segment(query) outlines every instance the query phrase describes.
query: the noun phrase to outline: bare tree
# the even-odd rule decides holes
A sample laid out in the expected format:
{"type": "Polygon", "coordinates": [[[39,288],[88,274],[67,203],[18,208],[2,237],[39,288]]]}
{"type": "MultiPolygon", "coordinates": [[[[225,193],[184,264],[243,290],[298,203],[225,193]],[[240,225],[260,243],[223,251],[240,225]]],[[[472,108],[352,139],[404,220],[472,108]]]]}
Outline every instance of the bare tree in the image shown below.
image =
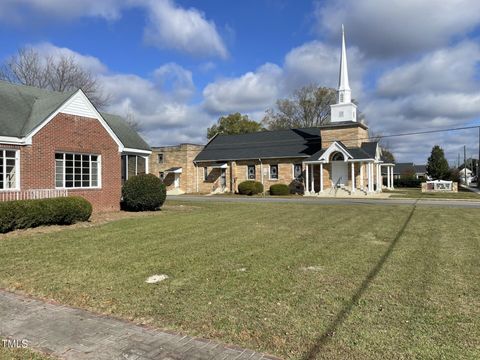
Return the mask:
{"type": "Polygon", "coordinates": [[[80,66],[73,56],[61,55],[55,56],[48,56],[39,54],[35,49],[29,48],[23,48],[18,50],[17,54],[10,57],[0,68],[0,79],[6,80],[10,82],[37,87],[54,91],[63,92],[72,91],[78,89],[82,89],[96,107],[101,108],[105,107],[109,101],[109,97],[104,94],[95,76],[90,72],[80,66]]]}
{"type": "Polygon", "coordinates": [[[136,120],[135,115],[133,111],[129,105],[128,107],[125,116],[125,120],[130,127],[136,131],[141,131],[141,127],[140,123],[136,120]]]}
{"type": "Polygon", "coordinates": [[[276,104],[277,110],[269,109],[263,121],[267,128],[271,130],[287,128],[316,127],[329,122],[330,118],[330,105],[336,103],[336,90],[324,87],[318,87],[314,85],[309,85],[296,90],[290,98],[277,100],[276,104]]]}

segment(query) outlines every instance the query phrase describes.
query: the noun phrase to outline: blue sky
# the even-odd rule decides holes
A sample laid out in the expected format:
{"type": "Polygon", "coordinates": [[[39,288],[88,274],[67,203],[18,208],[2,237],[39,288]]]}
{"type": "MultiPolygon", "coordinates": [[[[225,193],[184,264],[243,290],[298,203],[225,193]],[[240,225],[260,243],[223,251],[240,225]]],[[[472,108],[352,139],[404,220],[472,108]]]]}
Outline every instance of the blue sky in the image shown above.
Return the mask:
{"type": "MultiPolygon", "coordinates": [[[[372,131],[377,135],[480,124],[480,2],[473,0],[444,1],[428,0],[399,0],[383,1],[365,0],[327,1],[249,0],[240,2],[177,0],[85,0],[81,2],[26,0],[15,2],[0,0],[0,59],[4,60],[24,46],[32,46],[45,55],[70,54],[83,66],[97,75],[104,91],[110,95],[111,102],[107,110],[122,115],[133,114],[151,145],[167,145],[182,142],[204,143],[207,128],[221,115],[236,111],[248,114],[255,120],[261,120],[266,109],[274,107],[276,99],[287,97],[298,87],[310,84],[335,87],[337,79],[341,23],[346,27],[350,78],[353,93],[372,131]]],[[[478,154],[477,134],[469,130],[457,133],[428,135],[388,140],[388,145],[400,161],[425,162],[432,146],[438,143],[445,148],[449,161],[453,163],[465,143],[469,154],[478,154]]]]}

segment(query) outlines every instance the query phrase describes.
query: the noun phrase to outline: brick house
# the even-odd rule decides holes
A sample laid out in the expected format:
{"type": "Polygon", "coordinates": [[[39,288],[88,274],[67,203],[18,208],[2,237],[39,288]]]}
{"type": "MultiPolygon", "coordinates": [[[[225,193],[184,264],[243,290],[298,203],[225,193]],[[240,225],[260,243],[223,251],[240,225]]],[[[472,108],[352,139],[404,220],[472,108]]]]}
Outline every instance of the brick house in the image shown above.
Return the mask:
{"type": "Polygon", "coordinates": [[[0,81],[0,200],[22,199],[71,195],[79,195],[90,201],[96,211],[119,210],[122,181],[135,174],[148,173],[149,158],[151,151],[147,143],[119,116],[98,112],[84,93],[80,90],[67,93],[61,93],[0,81]]]}
{"type": "Polygon", "coordinates": [[[169,171],[176,171],[180,175],[176,177],[176,186],[183,192],[215,193],[220,192],[237,192],[240,181],[253,180],[262,182],[266,191],[272,184],[281,183],[289,185],[292,191],[306,195],[328,195],[333,190],[342,191],[347,195],[362,193],[368,195],[382,192],[382,167],[386,176],[386,188],[393,188],[393,164],[383,162],[380,148],[377,142],[369,140],[368,128],[364,123],[357,121],[357,106],[352,102],[351,91],[349,84],[345,40],[343,34],[339,81],[336,104],[331,105],[330,123],[318,127],[269,131],[238,135],[216,135],[204,147],[196,146],[187,151],[182,150],[188,145],[166,148],[154,148],[150,167],[157,169],[159,159],[168,164],[169,171]]]}

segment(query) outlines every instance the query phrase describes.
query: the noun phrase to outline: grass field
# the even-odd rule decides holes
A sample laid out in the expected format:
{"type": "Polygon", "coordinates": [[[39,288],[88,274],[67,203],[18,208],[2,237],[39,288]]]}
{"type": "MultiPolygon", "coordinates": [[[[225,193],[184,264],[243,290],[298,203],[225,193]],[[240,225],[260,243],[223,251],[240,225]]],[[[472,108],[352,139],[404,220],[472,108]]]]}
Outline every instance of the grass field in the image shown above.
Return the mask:
{"type": "Polygon", "coordinates": [[[50,357],[48,357],[39,353],[31,351],[27,349],[8,349],[0,346],[0,360],[54,360],[50,357]]]}
{"type": "Polygon", "coordinates": [[[121,220],[102,225],[50,233],[0,238],[0,287],[22,292],[190,334],[219,340],[293,359],[385,359],[480,359],[480,228],[478,224],[480,210],[399,206],[322,206],[314,204],[259,204],[186,203],[182,206],[173,206],[155,215],[121,220]],[[153,274],[168,274],[170,278],[158,284],[146,284],[144,279],[153,274]]]}
{"type": "Polygon", "coordinates": [[[476,200],[480,201],[480,194],[470,191],[460,187],[459,191],[456,193],[440,192],[432,193],[422,193],[420,188],[397,188],[393,191],[383,191],[390,194],[392,198],[410,198],[433,199],[461,199],[476,200]]]}

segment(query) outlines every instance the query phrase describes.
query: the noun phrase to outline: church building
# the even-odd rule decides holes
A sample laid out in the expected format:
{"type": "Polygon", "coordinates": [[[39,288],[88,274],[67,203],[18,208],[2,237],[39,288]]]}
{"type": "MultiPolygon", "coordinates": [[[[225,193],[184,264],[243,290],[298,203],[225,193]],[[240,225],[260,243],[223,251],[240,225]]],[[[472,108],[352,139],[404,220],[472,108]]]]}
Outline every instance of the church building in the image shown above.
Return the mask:
{"type": "Polygon", "coordinates": [[[367,125],[357,120],[357,107],[352,101],[351,89],[349,83],[345,37],[342,25],[342,43],[339,78],[336,104],[331,105],[330,123],[317,127],[267,131],[237,135],[216,135],[205,146],[189,144],[152,148],[153,153],[150,159],[150,171],[164,179],[170,193],[211,193],[234,192],[238,191],[238,184],[246,180],[260,181],[267,192],[271,185],[280,183],[289,185],[292,193],[298,193],[308,196],[329,196],[341,194],[345,196],[372,195],[380,193],[383,187],[393,188],[393,164],[383,163],[381,149],[376,141],[370,141],[367,125]],[[386,181],[383,185],[382,173],[386,175],[386,181]]]}

